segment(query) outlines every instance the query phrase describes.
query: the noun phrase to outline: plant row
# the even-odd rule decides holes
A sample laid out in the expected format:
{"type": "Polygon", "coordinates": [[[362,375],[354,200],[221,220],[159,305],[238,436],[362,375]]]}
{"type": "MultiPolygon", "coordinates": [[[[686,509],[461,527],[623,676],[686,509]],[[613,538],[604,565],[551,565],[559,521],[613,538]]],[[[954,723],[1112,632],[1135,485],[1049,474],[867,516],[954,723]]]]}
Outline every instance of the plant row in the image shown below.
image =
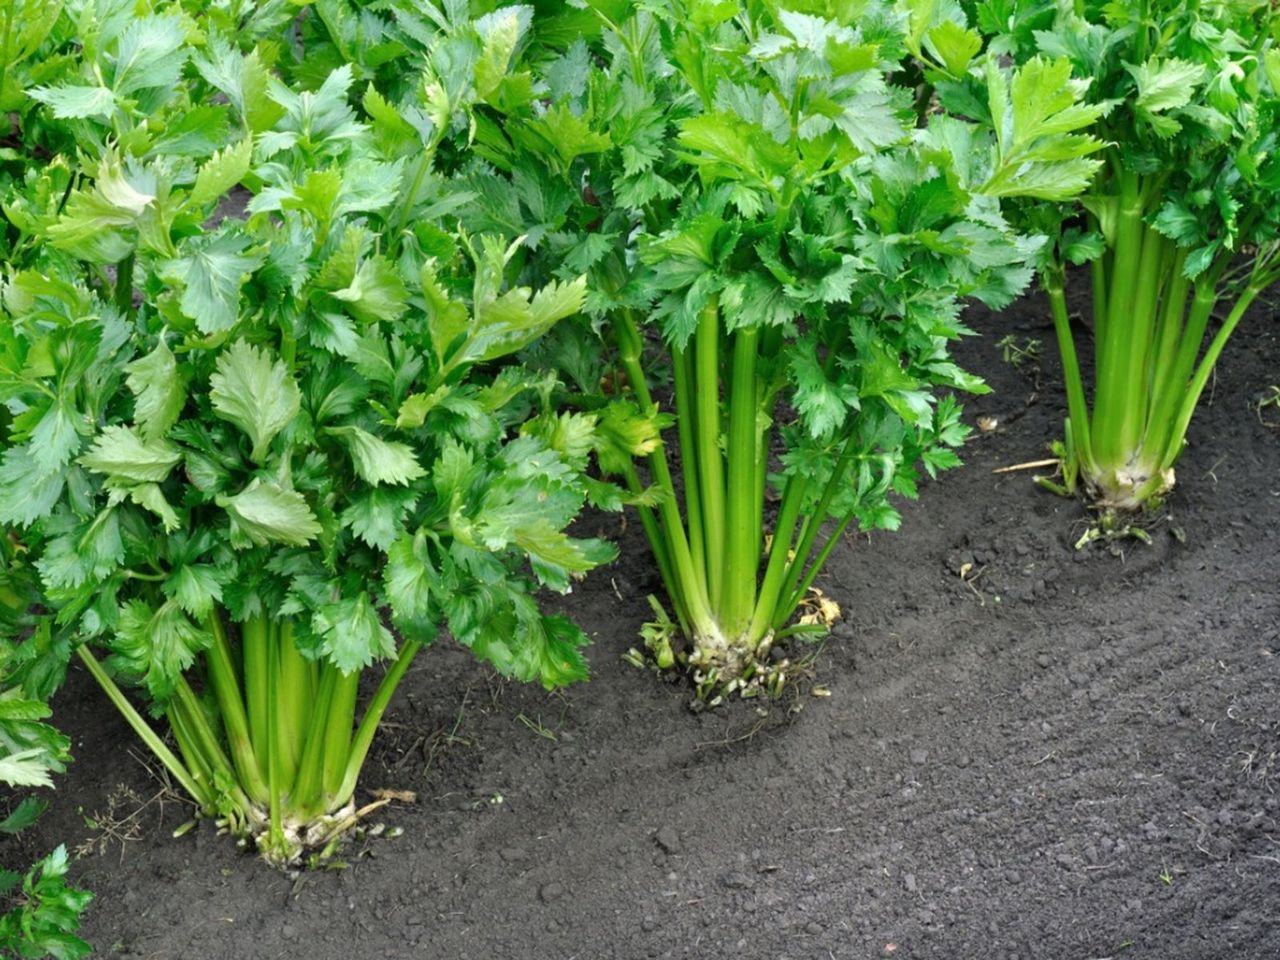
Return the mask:
{"type": "MultiPolygon", "coordinates": [[[[197,807],[281,865],[331,844],[356,818],[358,776],[383,713],[414,658],[444,633],[507,676],[552,687],[586,678],[583,631],[538,603],[616,556],[613,544],[572,532],[581,510],[635,511],[665,588],[643,640],[658,667],[685,666],[702,699],[776,691],[786,678],[773,646],[823,628],[796,616],[845,530],[896,529],[895,500],[960,461],[962,396],[988,389],[949,356],[970,299],[1002,309],[1039,277],[1058,333],[1069,411],[1050,487],[1085,494],[1107,535],[1168,494],[1193,411],[1229,335],[1280,272],[1280,19],[1269,2],[846,0],[588,0],[505,6],[492,2],[0,0],[0,184],[4,257],[0,289],[0,525],[0,780],[41,787],[68,757],[44,705],[77,658],[197,807]],[[1094,382],[1086,389],[1064,280],[1072,263],[1091,270],[1094,382]],[[381,662],[371,697],[359,704],[361,674],[381,662]]],[[[64,887],[65,854],[30,873],[0,931],[32,956],[82,953],[72,929],[85,897],[64,887]]]]}

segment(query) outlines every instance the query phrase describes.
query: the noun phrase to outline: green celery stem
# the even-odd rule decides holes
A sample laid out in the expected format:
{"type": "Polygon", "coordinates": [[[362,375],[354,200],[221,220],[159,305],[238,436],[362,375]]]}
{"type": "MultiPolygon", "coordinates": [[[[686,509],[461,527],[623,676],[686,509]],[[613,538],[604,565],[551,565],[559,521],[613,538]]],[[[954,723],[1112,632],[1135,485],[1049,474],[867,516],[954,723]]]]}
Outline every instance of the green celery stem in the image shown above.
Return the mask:
{"type": "MultiPolygon", "coordinates": [[[[697,632],[710,632],[712,622],[708,611],[706,585],[700,568],[695,568],[664,446],[652,452],[648,458],[651,474],[661,496],[658,508],[661,525],[645,523],[642,507],[642,522],[661,571],[665,563],[669,574],[664,578],[668,593],[687,634],[690,626],[697,632]]],[[[613,327],[619,346],[621,360],[638,401],[645,412],[656,411],[640,360],[640,336],[632,311],[625,310],[615,314],[613,327]]],[[[633,493],[639,493],[641,488],[633,467],[627,479],[633,493]]]]}
{"type": "Polygon", "coordinates": [[[1191,305],[1175,356],[1161,391],[1156,395],[1142,447],[1154,464],[1167,461],[1169,452],[1179,448],[1172,444],[1173,425],[1177,416],[1177,411],[1187,392],[1210,320],[1218,299],[1213,278],[1206,277],[1196,281],[1191,305]]]}
{"type": "Polygon", "coordinates": [[[209,630],[213,640],[205,656],[210,684],[217,700],[224,728],[239,780],[246,792],[255,803],[266,804],[270,798],[249,733],[248,722],[225,630],[218,614],[215,610],[208,617],[209,630]]]}
{"type": "Polygon", "coordinates": [[[1191,284],[1184,272],[1186,257],[1186,249],[1177,249],[1174,255],[1169,279],[1164,293],[1149,380],[1153,407],[1167,389],[1178,347],[1191,284]]]}
{"type": "Polygon", "coordinates": [[[284,849],[284,839],[282,809],[284,792],[287,788],[280,754],[278,737],[279,717],[279,693],[277,686],[279,671],[278,639],[275,621],[267,620],[263,624],[264,642],[266,649],[266,667],[264,687],[266,691],[266,722],[265,741],[267,745],[265,761],[267,767],[269,798],[269,846],[277,850],[284,849]]]}
{"type": "Polygon", "coordinates": [[[707,599],[712,610],[719,610],[723,580],[724,555],[726,551],[724,506],[726,494],[722,456],[720,449],[720,419],[719,318],[717,303],[714,299],[701,313],[695,335],[695,395],[697,418],[697,468],[704,523],[707,599]]]}
{"type": "Polygon", "coordinates": [[[1148,370],[1153,350],[1153,339],[1160,289],[1161,270],[1170,242],[1152,229],[1144,228],[1137,286],[1128,320],[1128,337],[1124,380],[1125,394],[1117,444],[1129,461],[1138,453],[1148,414],[1149,396],[1148,370]]]}
{"type": "Polygon", "coordinates": [[[244,682],[248,729],[255,754],[265,769],[267,752],[268,656],[266,621],[261,617],[250,617],[241,626],[241,639],[244,682]]]}
{"type": "Polygon", "coordinates": [[[291,791],[301,753],[308,724],[308,718],[314,693],[311,687],[311,665],[298,650],[293,641],[293,622],[287,619],[277,622],[277,652],[279,667],[276,708],[278,712],[277,725],[277,747],[284,775],[282,790],[287,794],[291,791]]]}
{"type": "Polygon", "coordinates": [[[215,774],[227,777],[233,776],[230,762],[222,751],[217,735],[209,723],[199,699],[184,677],[179,677],[167,709],[171,715],[176,713],[181,716],[184,728],[189,732],[192,743],[201,758],[203,766],[215,774]]]}
{"type": "Polygon", "coordinates": [[[1094,429],[1092,448],[1099,465],[1112,469],[1127,462],[1128,454],[1122,443],[1129,387],[1127,377],[1129,372],[1128,353],[1130,325],[1142,251],[1143,222],[1137,175],[1124,170],[1121,174],[1120,204],[1117,219],[1106,319],[1097,348],[1094,429]]]}
{"type": "Polygon", "coordinates": [[[792,543],[808,483],[808,477],[794,474],[787,479],[770,549],[768,561],[749,631],[751,643],[757,643],[764,638],[776,620],[776,609],[789,569],[789,557],[792,543]]]}
{"type": "Polygon", "coordinates": [[[311,716],[306,740],[299,763],[299,769],[291,799],[292,808],[303,812],[308,818],[324,811],[323,778],[325,735],[329,710],[339,671],[332,663],[326,661],[320,666],[319,679],[315,698],[311,706],[311,716]]]}
{"type": "MultiPolygon", "coordinates": [[[[198,738],[190,728],[185,711],[172,702],[165,711],[165,716],[185,768],[195,782],[201,785],[211,797],[215,795],[215,776],[211,767],[204,756],[199,746],[198,738]]],[[[213,803],[201,811],[208,815],[214,814],[213,803]]]]}
{"type": "Polygon", "coordinates": [[[1095,469],[1091,441],[1089,413],[1065,297],[1063,269],[1059,267],[1046,273],[1043,283],[1049,302],[1063,370],[1063,376],[1067,395],[1070,435],[1073,439],[1072,452],[1080,466],[1091,475],[1095,469]]]}
{"type": "MultiPolygon", "coordinates": [[[[641,505],[637,507],[637,513],[650,545],[664,588],[674,607],[683,629],[687,630],[686,598],[672,567],[668,543],[662,534],[658,519],[650,507],[641,505]]],[[[628,463],[623,471],[628,490],[637,497],[644,491],[634,464],[628,463]]]]}
{"type": "Polygon", "coordinates": [[[764,525],[764,511],[768,472],[770,439],[769,421],[765,415],[770,412],[771,396],[763,391],[758,391],[756,401],[756,409],[758,417],[755,439],[756,459],[755,464],[754,489],[752,497],[752,526],[749,538],[754,551],[752,569],[757,569],[763,557],[764,525]]]}
{"type": "Polygon", "coordinates": [[[172,752],[129,701],[104,668],[85,645],[81,644],[75,650],[91,674],[134,731],[163,765],[199,806],[207,812],[212,809],[213,798],[210,792],[196,783],[183,763],[172,752]]]}
{"type": "Polygon", "coordinates": [[[1105,321],[1107,313],[1107,264],[1110,257],[1109,252],[1105,252],[1091,262],[1092,295],[1093,293],[1092,309],[1094,320],[1094,328],[1093,333],[1096,342],[1101,342],[1105,327],[1105,321]]]}
{"type": "Polygon", "coordinates": [[[1248,285],[1244,290],[1226,319],[1210,344],[1182,401],[1172,428],[1160,467],[1165,470],[1172,466],[1181,452],[1190,420],[1226,343],[1245,313],[1262,290],[1256,285],[1248,285]]]}
{"type": "Polygon", "coordinates": [[[809,567],[793,592],[779,609],[780,625],[790,619],[804,598],[828,560],[832,552],[849,526],[854,517],[846,516],[838,524],[809,567]]]}
{"type": "Polygon", "coordinates": [[[358,689],[359,673],[354,671],[348,674],[339,671],[335,679],[334,689],[326,719],[322,769],[322,786],[327,813],[337,806],[335,799],[341,789],[351,752],[351,743],[358,689]]]}
{"type": "Polygon", "coordinates": [[[758,331],[755,327],[744,327],[733,335],[732,375],[729,390],[728,474],[735,481],[727,494],[725,562],[723,566],[720,592],[722,609],[721,626],[730,637],[738,637],[748,631],[756,597],[759,543],[754,540],[757,485],[755,475],[759,461],[757,449],[757,388],[755,372],[758,331]]]}
{"type": "MultiPolygon", "coordinates": [[[[706,550],[704,540],[704,522],[702,514],[696,452],[697,420],[692,363],[692,359],[684,349],[672,348],[672,360],[678,436],[685,501],[685,515],[692,563],[699,576],[705,579],[706,563],[706,550]]],[[[705,581],[702,592],[706,592],[705,581]]]]}
{"type": "Polygon", "coordinates": [[[223,750],[217,734],[207,717],[203,706],[185,678],[179,677],[175,689],[175,695],[169,706],[170,716],[180,716],[185,729],[189,732],[189,742],[201,759],[202,766],[212,773],[212,784],[228,784],[227,793],[230,799],[246,813],[252,811],[252,803],[239,786],[232,763],[223,750]]]}
{"type": "Polygon", "coordinates": [[[420,192],[432,164],[436,144],[434,140],[430,145],[426,146],[420,154],[410,184],[409,189],[404,199],[397,222],[396,229],[393,240],[396,250],[400,246],[403,235],[407,229],[420,192]]]}
{"type": "Polygon", "coordinates": [[[422,644],[420,640],[406,640],[395,662],[384,676],[362,718],[351,745],[342,780],[334,799],[335,806],[340,807],[346,804],[354,794],[356,784],[378,726],[394,694],[422,644]]]}
{"type": "MultiPolygon", "coordinates": [[[[805,520],[795,554],[789,565],[780,594],[782,598],[789,598],[797,589],[823,523],[827,519],[831,504],[845,478],[845,474],[855,451],[855,434],[851,431],[845,440],[830,477],[814,510],[805,520]]],[[[789,609],[780,622],[775,614],[773,627],[778,630],[790,615],[789,609]]],[[[815,565],[820,568],[821,562],[815,565]]]]}

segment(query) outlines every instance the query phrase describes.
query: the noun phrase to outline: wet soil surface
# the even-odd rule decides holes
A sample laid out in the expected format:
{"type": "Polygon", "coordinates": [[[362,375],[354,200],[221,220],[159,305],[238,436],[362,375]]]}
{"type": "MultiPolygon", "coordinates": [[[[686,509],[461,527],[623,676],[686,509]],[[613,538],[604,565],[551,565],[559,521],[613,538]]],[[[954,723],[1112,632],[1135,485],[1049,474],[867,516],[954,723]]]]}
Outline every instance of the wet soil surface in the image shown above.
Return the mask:
{"type": "Polygon", "coordinates": [[[0,860],[17,865],[62,840],[81,851],[73,876],[97,894],[82,928],[101,955],[153,959],[434,957],[462,960],[642,958],[872,958],[1208,960],[1280,957],[1280,468],[1280,433],[1262,424],[1250,405],[1280,374],[1275,308],[1257,311],[1229,348],[1178,471],[1181,483],[1146,545],[1074,551],[1083,527],[1080,506],[1034,488],[1028,471],[994,474],[993,469],[1042,457],[1063,416],[1054,347],[1043,304],[1032,298],[1000,316],[974,318],[985,337],[962,346],[961,359],[996,388],[969,405],[968,419],[997,418],[967,449],[967,467],[925,486],[898,533],[848,538],[819,584],[846,614],[792,694],[761,717],[751,703],[693,715],[688,690],[622,663],[657,587],[638,526],[592,521],[622,542],[624,561],[595,575],[562,603],[594,636],[592,682],[553,695],[503,682],[446,643],[420,657],[391,710],[362,783],[415,794],[374,814],[386,831],[351,841],[342,868],[284,876],[205,829],[172,839],[191,812],[144,767],[128,730],[84,676],[75,675],[54,706],[77,757],[40,825],[0,850],[0,860]],[[1042,368],[1007,366],[996,343],[1008,332],[1044,341],[1042,368]]]}

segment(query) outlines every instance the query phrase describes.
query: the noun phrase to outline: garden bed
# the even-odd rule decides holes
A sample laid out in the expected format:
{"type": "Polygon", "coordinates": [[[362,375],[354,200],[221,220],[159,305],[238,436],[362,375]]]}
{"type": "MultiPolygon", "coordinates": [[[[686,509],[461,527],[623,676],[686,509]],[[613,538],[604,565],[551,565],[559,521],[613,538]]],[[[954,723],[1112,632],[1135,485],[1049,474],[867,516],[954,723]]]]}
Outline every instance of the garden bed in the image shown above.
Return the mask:
{"type": "Polygon", "coordinates": [[[143,958],[275,957],[618,958],[661,957],[1213,958],[1280,954],[1280,707],[1280,590],[1280,443],[1250,405],[1280,374],[1280,334],[1262,306],[1227,348],[1212,395],[1194,421],[1167,520],[1118,552],[1071,549],[1083,529],[1080,506],[1035,489],[1027,472],[993,474],[992,469],[1038,458],[1061,427],[1061,391],[1047,311],[1037,298],[974,324],[987,336],[959,347],[959,361],[989,379],[996,392],[969,403],[966,418],[996,417],[997,427],[967,445],[966,467],[925,488],[897,534],[848,538],[819,584],[847,613],[803,680],[763,718],[746,702],[691,715],[689,688],[661,683],[622,662],[658,588],[639,527],[612,516],[587,523],[622,541],[622,562],[595,573],[562,603],[592,636],[592,682],[549,695],[504,681],[447,642],[419,657],[387,717],[362,785],[417,795],[375,812],[386,833],[354,839],[340,852],[346,868],[282,875],[205,828],[173,840],[193,810],[114,746],[133,735],[86,676],[74,675],[53,706],[77,757],[39,824],[2,848],[3,863],[24,863],[61,841],[84,851],[71,874],[96,895],[81,930],[101,955],[143,958]],[[1043,371],[1003,364],[996,341],[1009,330],[1045,341],[1043,371]]]}

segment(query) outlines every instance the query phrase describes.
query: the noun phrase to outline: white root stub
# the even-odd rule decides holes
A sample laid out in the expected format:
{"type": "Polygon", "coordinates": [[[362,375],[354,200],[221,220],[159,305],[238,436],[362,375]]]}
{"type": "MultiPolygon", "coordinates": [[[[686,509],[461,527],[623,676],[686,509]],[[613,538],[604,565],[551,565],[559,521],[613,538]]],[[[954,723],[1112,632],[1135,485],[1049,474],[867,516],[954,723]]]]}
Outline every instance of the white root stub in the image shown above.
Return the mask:
{"type": "MultiPolygon", "coordinates": [[[[322,848],[338,834],[358,822],[357,811],[354,801],[350,801],[337,811],[304,823],[286,820],[282,827],[284,842],[279,849],[273,841],[270,828],[266,828],[254,835],[253,840],[266,861],[280,868],[298,865],[306,853],[322,848]]],[[[262,821],[267,822],[270,818],[264,815],[262,821]]]]}
{"type": "Polygon", "coordinates": [[[1132,513],[1148,507],[1151,503],[1167,495],[1175,485],[1175,471],[1171,467],[1159,472],[1140,464],[1132,464],[1114,471],[1109,477],[1106,473],[1090,481],[1098,506],[1122,513],[1132,513]]]}

